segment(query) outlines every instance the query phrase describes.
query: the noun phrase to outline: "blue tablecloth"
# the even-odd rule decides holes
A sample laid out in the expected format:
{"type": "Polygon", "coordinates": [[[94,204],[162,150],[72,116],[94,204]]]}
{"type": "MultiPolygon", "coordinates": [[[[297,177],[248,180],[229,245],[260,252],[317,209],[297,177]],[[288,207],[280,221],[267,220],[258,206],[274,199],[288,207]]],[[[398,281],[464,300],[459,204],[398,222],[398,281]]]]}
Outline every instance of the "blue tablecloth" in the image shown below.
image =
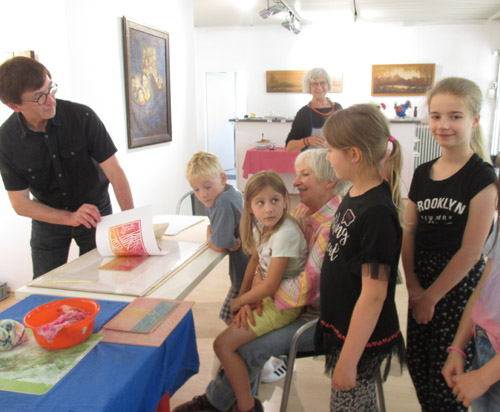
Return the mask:
{"type": "MultiPolygon", "coordinates": [[[[192,311],[189,311],[180,323],[160,347],[154,347],[105,343],[101,342],[45,395],[30,395],[0,390],[0,410],[11,412],[137,412],[141,411],[150,412],[155,411],[159,401],[168,392],[172,395],[194,374],[198,373],[199,363],[192,311]]],[[[33,295],[24,299],[0,314],[0,319],[12,319],[22,322],[26,313],[41,304],[61,298],[51,296],[33,295]]],[[[94,334],[105,324],[125,307],[128,303],[96,300],[100,306],[100,311],[95,320],[94,334]]]]}

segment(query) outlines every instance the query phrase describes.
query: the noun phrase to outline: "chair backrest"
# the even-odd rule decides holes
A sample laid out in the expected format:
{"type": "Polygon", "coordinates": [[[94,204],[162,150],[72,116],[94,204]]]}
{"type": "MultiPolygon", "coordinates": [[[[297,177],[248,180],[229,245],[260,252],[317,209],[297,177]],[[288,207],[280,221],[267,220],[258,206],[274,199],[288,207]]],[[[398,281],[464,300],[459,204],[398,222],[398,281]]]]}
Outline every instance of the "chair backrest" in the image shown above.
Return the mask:
{"type": "Polygon", "coordinates": [[[206,207],[198,200],[194,194],[195,193],[191,190],[182,196],[179,200],[177,204],[176,210],[176,214],[179,215],[180,213],[181,206],[183,202],[186,198],[190,198],[192,215],[199,216],[208,216],[208,213],[206,207]]]}
{"type": "Polygon", "coordinates": [[[206,206],[203,205],[193,193],[191,196],[192,214],[198,216],[208,216],[208,212],[206,206]]]}

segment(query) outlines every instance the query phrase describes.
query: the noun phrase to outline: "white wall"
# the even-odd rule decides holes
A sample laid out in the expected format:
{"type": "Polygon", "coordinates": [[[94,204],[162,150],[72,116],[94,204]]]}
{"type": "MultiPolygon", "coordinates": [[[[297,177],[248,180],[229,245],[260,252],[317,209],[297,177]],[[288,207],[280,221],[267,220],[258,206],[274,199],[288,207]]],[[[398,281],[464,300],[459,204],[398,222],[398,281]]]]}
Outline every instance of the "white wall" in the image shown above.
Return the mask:
{"type": "MultiPolygon", "coordinates": [[[[397,98],[371,98],[371,65],[394,63],[437,63],[436,76],[458,75],[468,77],[477,82],[485,93],[495,79],[497,62],[490,52],[499,48],[500,24],[493,22],[483,25],[418,26],[356,24],[305,27],[298,37],[280,27],[193,28],[193,0],[117,0],[76,2],[69,0],[54,0],[47,2],[25,0],[17,3],[3,3],[0,18],[0,51],[36,50],[41,62],[48,67],[59,86],[59,97],[87,104],[99,114],[118,148],[118,157],[130,180],[136,205],[152,204],[154,213],[173,213],[177,199],[190,188],[184,178],[185,165],[192,153],[205,147],[204,73],[208,71],[237,71],[248,77],[247,110],[262,115],[294,116],[298,108],[309,101],[309,95],[293,94],[269,94],[265,92],[265,70],[306,69],[317,66],[344,71],[344,92],[331,97],[345,106],[357,102],[374,100],[388,104],[387,114],[393,117],[391,106],[397,98]],[[127,149],[121,16],[139,23],[170,32],[170,54],[173,142],[131,150],[127,149]]],[[[4,190],[0,190],[0,207],[2,230],[0,245],[0,281],[6,281],[12,290],[31,280],[30,235],[30,220],[16,215],[13,211],[4,190]]],[[[490,130],[493,101],[486,99],[483,117],[486,131],[490,130]]],[[[11,114],[10,110],[0,104],[0,124],[11,114]]],[[[412,102],[422,108],[422,98],[413,98],[412,102]]],[[[115,210],[119,209],[113,198],[115,210]]]]}
{"type": "MultiPolygon", "coordinates": [[[[184,177],[185,165],[193,152],[205,148],[196,138],[196,126],[193,104],[195,94],[193,4],[192,0],[143,0],[139,2],[130,0],[89,0],[82,3],[69,0],[54,0],[50,2],[41,2],[34,0],[25,0],[21,2],[3,4],[0,16],[0,52],[8,51],[35,50],[41,62],[49,68],[54,79],[59,85],[58,97],[86,104],[92,107],[104,122],[118,149],[118,158],[130,181],[136,206],[152,204],[154,214],[174,213],[177,199],[190,188],[184,177]],[[173,142],[129,150],[127,146],[122,34],[122,16],[141,24],[169,32],[170,38],[170,52],[172,123],[173,142]]],[[[30,237],[30,220],[16,215],[12,209],[3,187],[0,191],[0,208],[2,227],[2,238],[0,242],[0,281],[7,281],[9,289],[16,289],[32,279],[29,241],[30,237]]],[[[0,104],[0,124],[12,113],[0,104]]],[[[112,195],[115,212],[120,209],[112,195]]]]}
{"type": "MultiPolygon", "coordinates": [[[[253,112],[260,116],[273,115],[294,116],[298,109],[310,100],[310,95],[281,93],[266,93],[265,70],[307,70],[314,67],[323,67],[330,71],[343,71],[343,92],[329,96],[346,107],[355,103],[372,101],[383,102],[388,106],[385,112],[390,119],[395,115],[393,108],[394,102],[403,103],[406,97],[371,97],[371,73],[373,64],[436,63],[436,80],[448,76],[458,76],[470,78],[480,86],[485,96],[492,83],[496,78],[498,59],[491,53],[500,46],[500,21],[483,24],[439,25],[369,24],[360,22],[344,24],[305,26],[299,35],[295,35],[280,26],[271,26],[200,28],[196,29],[197,78],[202,79],[202,73],[209,71],[245,71],[248,76],[247,114],[253,112]]],[[[487,136],[491,130],[494,103],[492,99],[485,98],[482,114],[483,127],[487,136]]],[[[424,97],[411,97],[412,104],[419,107],[419,114],[424,114],[424,97]]],[[[199,119],[203,119],[203,103],[198,105],[199,119]]],[[[199,84],[198,93],[203,93],[203,85],[199,84]]],[[[197,125],[202,131],[202,122],[197,125]]],[[[200,102],[204,101],[201,94],[200,102]]]]}

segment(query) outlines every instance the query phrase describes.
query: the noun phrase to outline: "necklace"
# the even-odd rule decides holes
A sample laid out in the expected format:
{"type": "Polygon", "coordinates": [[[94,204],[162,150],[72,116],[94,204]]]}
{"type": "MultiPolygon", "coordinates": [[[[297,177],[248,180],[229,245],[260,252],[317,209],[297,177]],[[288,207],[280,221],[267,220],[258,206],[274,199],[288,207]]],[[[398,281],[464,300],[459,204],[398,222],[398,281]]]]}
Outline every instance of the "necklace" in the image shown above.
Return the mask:
{"type": "Polygon", "coordinates": [[[328,101],[331,106],[331,110],[329,112],[325,113],[323,113],[319,111],[311,106],[311,102],[310,101],[308,105],[311,110],[323,116],[327,116],[333,113],[334,111],[334,105],[329,99],[328,101]]]}

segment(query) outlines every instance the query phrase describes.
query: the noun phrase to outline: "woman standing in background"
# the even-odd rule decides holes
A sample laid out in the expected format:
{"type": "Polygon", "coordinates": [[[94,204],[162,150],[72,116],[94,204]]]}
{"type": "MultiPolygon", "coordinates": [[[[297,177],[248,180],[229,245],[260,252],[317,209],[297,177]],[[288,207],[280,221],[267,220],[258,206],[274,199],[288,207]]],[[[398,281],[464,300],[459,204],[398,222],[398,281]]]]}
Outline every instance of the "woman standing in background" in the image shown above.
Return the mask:
{"type": "Polygon", "coordinates": [[[291,130],[286,141],[286,150],[290,152],[302,151],[309,147],[324,148],[326,143],[324,138],[321,134],[321,130],[327,118],[334,112],[342,109],[341,105],[328,99],[326,95],[332,87],[332,80],[328,73],[322,68],[314,68],[305,73],[303,80],[303,92],[312,94],[312,100],[298,111],[293,122],[291,130]]]}

